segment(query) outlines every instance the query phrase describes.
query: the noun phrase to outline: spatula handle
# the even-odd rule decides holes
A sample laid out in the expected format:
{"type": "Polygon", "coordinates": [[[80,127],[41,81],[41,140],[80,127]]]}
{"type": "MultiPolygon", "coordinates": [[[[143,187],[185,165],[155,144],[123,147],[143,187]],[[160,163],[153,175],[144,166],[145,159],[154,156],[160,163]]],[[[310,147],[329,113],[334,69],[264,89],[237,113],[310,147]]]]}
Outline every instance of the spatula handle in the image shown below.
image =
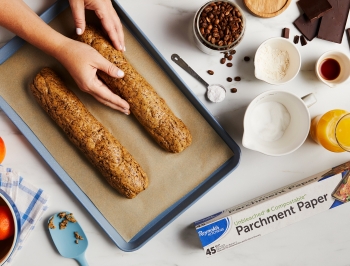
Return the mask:
{"type": "Polygon", "coordinates": [[[79,264],[81,266],[89,266],[89,265],[85,257],[85,254],[84,253],[78,256],[79,257],[74,258],[79,264]]]}

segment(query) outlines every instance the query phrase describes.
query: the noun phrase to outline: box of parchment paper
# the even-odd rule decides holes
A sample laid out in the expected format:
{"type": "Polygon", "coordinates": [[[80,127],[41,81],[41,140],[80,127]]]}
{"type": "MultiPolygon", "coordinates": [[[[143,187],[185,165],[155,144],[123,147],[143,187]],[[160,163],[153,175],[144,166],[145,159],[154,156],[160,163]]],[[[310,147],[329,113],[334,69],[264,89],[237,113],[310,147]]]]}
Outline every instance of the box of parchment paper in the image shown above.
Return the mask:
{"type": "Polygon", "coordinates": [[[350,161],[343,164],[315,175],[263,195],[195,222],[196,229],[206,255],[211,256],[242,243],[264,235],[324,211],[335,207],[350,201],[350,161]]]}

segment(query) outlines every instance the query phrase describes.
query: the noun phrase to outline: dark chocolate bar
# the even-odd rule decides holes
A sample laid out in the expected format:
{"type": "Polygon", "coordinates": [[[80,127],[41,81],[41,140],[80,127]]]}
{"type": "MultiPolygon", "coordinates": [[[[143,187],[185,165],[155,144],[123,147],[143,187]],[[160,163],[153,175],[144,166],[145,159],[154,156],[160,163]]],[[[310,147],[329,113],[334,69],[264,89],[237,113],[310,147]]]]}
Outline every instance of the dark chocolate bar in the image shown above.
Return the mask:
{"type": "Polygon", "coordinates": [[[310,41],[315,37],[316,37],[318,32],[321,20],[322,19],[317,19],[310,21],[305,14],[302,14],[293,22],[294,26],[310,41]]]}
{"type": "Polygon", "coordinates": [[[332,5],[326,0],[301,0],[297,2],[299,6],[303,11],[305,13],[309,20],[312,20],[317,19],[321,17],[328,11],[332,9],[332,5]]]}
{"type": "Polygon", "coordinates": [[[343,36],[349,12],[350,6],[350,0],[329,0],[329,1],[333,8],[322,17],[320,26],[317,37],[325,40],[337,43],[341,43],[343,36]]]}

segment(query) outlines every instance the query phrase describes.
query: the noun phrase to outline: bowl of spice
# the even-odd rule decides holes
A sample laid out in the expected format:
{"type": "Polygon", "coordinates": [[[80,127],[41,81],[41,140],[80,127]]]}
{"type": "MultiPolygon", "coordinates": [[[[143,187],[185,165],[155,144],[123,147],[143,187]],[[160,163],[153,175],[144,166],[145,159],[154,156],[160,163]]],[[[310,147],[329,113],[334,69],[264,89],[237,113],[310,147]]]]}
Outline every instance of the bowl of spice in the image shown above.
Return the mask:
{"type": "Polygon", "coordinates": [[[254,62],[255,70],[255,77],[268,83],[275,85],[280,85],[288,82],[292,80],[296,77],[299,72],[301,64],[301,57],[298,48],[292,42],[285,38],[279,37],[274,37],[276,38],[271,38],[265,41],[260,45],[255,54],[254,62]]]}
{"type": "Polygon", "coordinates": [[[196,13],[193,22],[193,26],[194,40],[197,47],[203,52],[210,55],[215,55],[233,50],[241,41],[244,35],[246,24],[246,20],[243,12],[239,6],[231,1],[210,1],[203,5],[196,13]]]}

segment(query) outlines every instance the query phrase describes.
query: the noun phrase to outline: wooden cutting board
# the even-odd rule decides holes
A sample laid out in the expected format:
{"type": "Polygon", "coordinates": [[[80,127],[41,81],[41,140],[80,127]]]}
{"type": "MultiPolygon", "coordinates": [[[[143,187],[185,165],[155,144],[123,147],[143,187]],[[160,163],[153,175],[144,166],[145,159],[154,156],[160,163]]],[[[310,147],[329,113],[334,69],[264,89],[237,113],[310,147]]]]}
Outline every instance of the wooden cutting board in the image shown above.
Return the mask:
{"type": "Polygon", "coordinates": [[[250,12],[259,17],[266,18],[274,17],[280,14],[286,10],[291,2],[291,0],[244,0],[244,3],[249,10],[250,12]]]}

